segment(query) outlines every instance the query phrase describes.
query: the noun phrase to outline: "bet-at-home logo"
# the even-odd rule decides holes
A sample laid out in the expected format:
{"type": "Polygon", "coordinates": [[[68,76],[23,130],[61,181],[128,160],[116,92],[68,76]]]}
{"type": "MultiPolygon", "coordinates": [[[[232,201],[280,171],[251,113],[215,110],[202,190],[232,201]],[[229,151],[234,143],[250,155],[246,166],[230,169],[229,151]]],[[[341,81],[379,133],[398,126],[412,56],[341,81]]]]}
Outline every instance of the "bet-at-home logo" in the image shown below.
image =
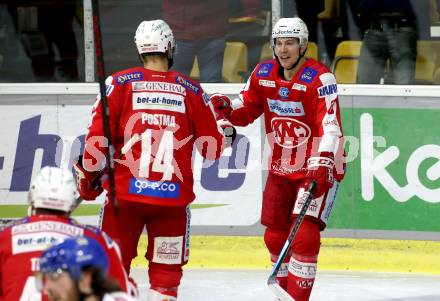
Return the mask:
{"type": "Polygon", "coordinates": [[[420,146],[411,153],[406,164],[406,177],[407,183],[404,187],[399,185],[387,169],[400,155],[400,149],[396,146],[390,146],[382,152],[374,149],[374,145],[382,148],[386,147],[386,142],[385,137],[379,136],[374,136],[373,119],[372,115],[365,113],[360,116],[361,165],[361,178],[362,196],[364,200],[369,201],[373,200],[375,195],[374,178],[380,183],[397,202],[407,202],[411,197],[416,196],[425,201],[431,203],[440,203],[440,187],[431,189],[424,185],[419,177],[419,169],[421,165],[426,159],[431,158],[437,159],[436,163],[432,165],[427,169],[425,177],[430,181],[434,181],[440,179],[440,146],[435,144],[428,144],[420,146]]]}

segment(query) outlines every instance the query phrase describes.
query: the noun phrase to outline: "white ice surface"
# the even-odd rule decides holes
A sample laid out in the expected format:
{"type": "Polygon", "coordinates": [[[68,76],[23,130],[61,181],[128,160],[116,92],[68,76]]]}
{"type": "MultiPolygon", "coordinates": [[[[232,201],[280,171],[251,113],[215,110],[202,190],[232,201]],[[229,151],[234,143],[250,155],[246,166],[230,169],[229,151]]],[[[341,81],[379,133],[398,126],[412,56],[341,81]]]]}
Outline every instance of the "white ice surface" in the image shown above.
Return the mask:
{"type": "MultiPolygon", "coordinates": [[[[320,271],[317,276],[310,301],[440,301],[440,276],[404,274],[399,274],[340,272],[334,272],[320,271]]],[[[179,291],[179,301],[274,301],[275,297],[266,285],[269,270],[223,270],[201,269],[185,269],[183,279],[179,291]]],[[[138,284],[142,301],[146,301],[146,292],[148,288],[146,270],[137,268],[131,272],[138,284]]]]}

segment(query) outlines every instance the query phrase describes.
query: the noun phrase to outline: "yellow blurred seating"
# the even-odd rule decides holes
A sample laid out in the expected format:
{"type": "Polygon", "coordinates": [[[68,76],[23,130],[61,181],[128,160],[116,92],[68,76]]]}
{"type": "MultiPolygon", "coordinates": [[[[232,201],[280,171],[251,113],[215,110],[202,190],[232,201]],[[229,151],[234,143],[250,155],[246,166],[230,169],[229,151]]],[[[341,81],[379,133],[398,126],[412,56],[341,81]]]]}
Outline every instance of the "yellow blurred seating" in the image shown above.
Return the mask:
{"type": "Polygon", "coordinates": [[[436,40],[431,41],[429,40],[419,40],[417,43],[417,51],[416,68],[415,73],[416,83],[421,84],[432,84],[436,82],[434,75],[436,71],[440,66],[440,41],[436,40]]]}
{"type": "MultiPolygon", "coordinates": [[[[332,64],[330,68],[335,75],[338,83],[348,84],[352,84],[356,83],[357,70],[362,41],[344,41],[338,44],[332,64]]],[[[435,82],[435,73],[440,67],[440,41],[436,40],[432,41],[428,40],[419,40],[417,43],[417,54],[415,78],[417,83],[428,84],[435,82]]],[[[241,42],[227,42],[225,50],[222,71],[223,80],[230,83],[239,82],[243,82],[246,80],[245,76],[248,69],[247,46],[241,42]]],[[[318,49],[317,44],[309,41],[306,56],[316,59],[318,58],[318,49]]],[[[265,43],[262,48],[260,60],[272,59],[272,49],[268,43],[265,43]]],[[[190,74],[191,78],[200,80],[200,74],[196,57],[190,74]]]]}
{"type": "Polygon", "coordinates": [[[199,70],[197,55],[194,60],[194,62],[191,70],[190,75],[191,78],[196,80],[200,80],[200,68],[199,70]]]}
{"type": "Polygon", "coordinates": [[[324,3],[324,11],[323,11],[317,15],[319,20],[326,19],[336,19],[340,17],[340,0],[325,0],[324,3]]]}
{"type": "MultiPolygon", "coordinates": [[[[240,42],[227,42],[225,47],[222,70],[222,75],[224,82],[231,83],[238,83],[246,81],[245,77],[248,70],[248,54],[247,47],[244,43],[240,42]]],[[[190,73],[190,77],[197,80],[200,80],[200,74],[197,57],[196,57],[191,71],[190,73]]]]}
{"type": "Polygon", "coordinates": [[[260,57],[260,61],[268,60],[273,58],[273,54],[272,47],[271,49],[270,43],[266,43],[264,44],[263,44],[261,53],[260,57]]]}
{"type": "MultiPolygon", "coordinates": [[[[338,44],[331,68],[332,71],[335,75],[338,83],[351,84],[356,83],[357,69],[362,42],[360,41],[344,41],[338,44]]],[[[440,68],[440,41],[420,40],[417,43],[417,52],[415,76],[416,84],[431,84],[435,83],[435,73],[438,68],[440,68]]],[[[388,61],[385,68],[389,68],[389,63],[388,61]]]]}
{"type": "Polygon", "coordinates": [[[246,81],[246,75],[248,71],[248,53],[247,46],[242,42],[227,42],[224,54],[224,57],[222,71],[223,81],[230,83],[238,83],[246,81]]]}
{"type": "Polygon", "coordinates": [[[350,84],[356,83],[357,70],[360,52],[362,41],[343,41],[338,44],[333,61],[330,68],[335,75],[337,83],[350,84]]]}
{"type": "Polygon", "coordinates": [[[316,43],[312,42],[308,42],[308,45],[307,50],[305,54],[306,57],[316,59],[314,60],[318,60],[318,47],[316,43]]]}

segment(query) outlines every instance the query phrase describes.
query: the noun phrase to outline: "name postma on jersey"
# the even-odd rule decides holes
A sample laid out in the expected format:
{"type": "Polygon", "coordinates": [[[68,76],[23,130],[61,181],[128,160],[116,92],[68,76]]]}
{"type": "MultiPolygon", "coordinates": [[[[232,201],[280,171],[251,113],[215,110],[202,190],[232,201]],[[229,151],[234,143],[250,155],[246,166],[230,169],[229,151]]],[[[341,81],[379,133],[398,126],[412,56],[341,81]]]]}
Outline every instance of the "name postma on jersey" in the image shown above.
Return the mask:
{"type": "Polygon", "coordinates": [[[168,115],[162,114],[154,114],[142,113],[141,116],[141,120],[142,124],[155,125],[163,126],[168,127],[176,127],[175,116],[168,115]]]}

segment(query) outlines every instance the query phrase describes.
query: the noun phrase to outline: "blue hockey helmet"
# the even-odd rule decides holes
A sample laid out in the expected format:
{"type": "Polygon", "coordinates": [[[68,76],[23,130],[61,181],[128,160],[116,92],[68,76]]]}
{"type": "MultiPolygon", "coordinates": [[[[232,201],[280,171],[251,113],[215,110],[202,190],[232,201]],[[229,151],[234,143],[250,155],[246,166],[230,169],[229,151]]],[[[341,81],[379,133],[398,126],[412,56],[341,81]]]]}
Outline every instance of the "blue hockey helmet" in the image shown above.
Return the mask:
{"type": "Polygon", "coordinates": [[[79,280],[82,270],[86,267],[93,267],[101,269],[104,275],[107,273],[109,264],[108,256],[103,248],[95,239],[87,237],[75,237],[73,238],[69,238],[60,243],[49,248],[41,255],[40,262],[40,272],[46,274],[63,270],[67,271],[75,281],[79,280]]]}

